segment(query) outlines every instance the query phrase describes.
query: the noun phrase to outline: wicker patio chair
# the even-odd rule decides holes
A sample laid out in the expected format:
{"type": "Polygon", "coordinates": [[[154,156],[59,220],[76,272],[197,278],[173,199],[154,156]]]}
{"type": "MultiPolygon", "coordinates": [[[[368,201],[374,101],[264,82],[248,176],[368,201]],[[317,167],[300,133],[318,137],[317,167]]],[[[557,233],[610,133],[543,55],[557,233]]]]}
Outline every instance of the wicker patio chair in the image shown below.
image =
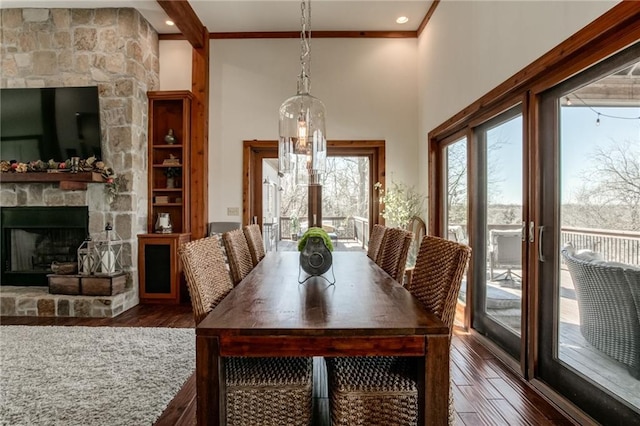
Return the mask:
{"type": "Polygon", "coordinates": [[[253,264],[246,238],[242,229],[237,229],[235,230],[226,232],[222,234],[222,237],[229,262],[231,277],[235,286],[250,273],[253,268],[253,264]]]}
{"type": "MultiPolygon", "coordinates": [[[[261,425],[270,426],[293,425],[310,425],[312,417],[312,358],[268,358],[230,357],[223,360],[225,371],[225,410],[227,425],[261,425]]],[[[182,261],[193,308],[196,325],[234,288],[225,267],[222,252],[217,235],[186,243],[180,249],[180,257],[182,261]]]]}
{"type": "MultiPolygon", "coordinates": [[[[418,369],[416,358],[404,357],[343,357],[341,358],[327,358],[327,365],[330,399],[331,417],[333,426],[347,425],[352,426],[364,425],[373,426],[414,425],[418,424],[418,369]]],[[[439,317],[448,328],[451,337],[457,299],[462,279],[472,250],[466,245],[431,236],[426,236],[422,239],[411,286],[408,290],[430,311],[439,317]]],[[[449,409],[449,424],[453,423],[454,417],[453,397],[450,388],[449,409]]]]}
{"type": "Polygon", "coordinates": [[[244,226],[243,230],[248,246],[253,264],[254,267],[265,257],[264,240],[263,240],[259,225],[255,224],[244,226]]]}
{"type": "Polygon", "coordinates": [[[378,224],[374,224],[370,236],[368,244],[368,249],[367,256],[377,263],[385,233],[386,227],[382,225],[378,224]]]}
{"type": "Polygon", "coordinates": [[[520,229],[516,230],[504,230],[492,229],[490,232],[490,241],[491,243],[489,256],[490,264],[490,280],[495,281],[515,281],[515,278],[521,279],[521,276],[512,271],[515,269],[522,269],[522,261],[521,256],[522,248],[522,232],[520,229]],[[498,268],[506,268],[506,271],[494,276],[494,270],[498,268]]]}
{"type": "Polygon", "coordinates": [[[379,256],[378,264],[381,268],[397,281],[402,284],[404,279],[404,275],[408,253],[411,243],[413,237],[413,233],[399,228],[388,228],[385,233],[384,239],[379,256]]]}
{"type": "Polygon", "coordinates": [[[569,271],[575,288],[580,318],[580,331],[586,341],[608,356],[626,365],[631,376],[640,380],[640,270],[636,270],[633,266],[581,257],[572,246],[566,245],[561,252],[565,263],[569,271]]]}

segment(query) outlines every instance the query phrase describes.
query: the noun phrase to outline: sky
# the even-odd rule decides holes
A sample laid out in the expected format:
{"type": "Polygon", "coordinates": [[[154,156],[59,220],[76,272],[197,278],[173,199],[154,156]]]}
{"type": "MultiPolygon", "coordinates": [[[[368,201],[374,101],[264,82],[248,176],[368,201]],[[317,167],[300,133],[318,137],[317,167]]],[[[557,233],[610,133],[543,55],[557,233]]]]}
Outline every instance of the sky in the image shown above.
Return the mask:
{"type": "Polygon", "coordinates": [[[640,106],[635,107],[617,108],[595,107],[591,110],[587,107],[564,107],[561,111],[561,166],[562,194],[563,202],[574,202],[577,189],[582,185],[585,172],[595,165],[591,157],[597,147],[606,147],[616,142],[631,141],[636,150],[640,150],[640,106]],[[616,117],[635,117],[635,119],[612,118],[600,115],[600,125],[595,124],[598,117],[598,112],[616,117]]]}
{"type": "MultiPolygon", "coordinates": [[[[587,107],[574,106],[561,108],[560,148],[561,152],[561,173],[563,202],[570,202],[575,200],[574,196],[582,184],[584,175],[594,164],[591,157],[597,147],[605,147],[615,142],[631,141],[636,148],[640,150],[640,106],[611,108],[605,107],[587,107]],[[635,119],[612,118],[601,115],[603,114],[619,117],[635,117],[635,119]],[[600,112],[600,125],[595,124],[600,112]]],[[[502,142],[500,149],[488,151],[488,162],[494,167],[490,178],[497,189],[492,198],[494,203],[515,204],[522,204],[522,117],[517,117],[488,131],[489,144],[498,140],[502,142]]]]}

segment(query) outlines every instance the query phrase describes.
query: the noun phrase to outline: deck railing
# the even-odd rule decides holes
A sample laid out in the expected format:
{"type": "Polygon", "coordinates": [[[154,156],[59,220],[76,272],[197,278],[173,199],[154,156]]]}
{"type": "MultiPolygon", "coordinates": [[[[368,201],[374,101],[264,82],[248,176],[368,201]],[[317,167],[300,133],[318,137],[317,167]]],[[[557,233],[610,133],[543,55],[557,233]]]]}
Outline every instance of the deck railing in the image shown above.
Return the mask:
{"type": "Polygon", "coordinates": [[[601,254],[605,260],[619,262],[634,265],[640,265],[640,232],[607,230],[603,229],[592,229],[568,227],[561,228],[561,241],[563,245],[570,241],[576,249],[589,249],[601,254]]]}
{"type": "MultiPolygon", "coordinates": [[[[604,260],[624,263],[634,265],[640,265],[640,232],[599,229],[568,227],[561,227],[561,245],[571,242],[574,247],[578,250],[583,249],[589,249],[602,254],[604,260]]],[[[502,225],[490,224],[487,229],[510,229],[517,230],[521,228],[516,225],[502,225]]],[[[461,226],[465,239],[462,241],[466,242],[466,226],[462,225],[452,225],[452,227],[461,226]]]]}
{"type": "MultiPolygon", "coordinates": [[[[323,217],[323,226],[327,226],[330,231],[335,233],[339,239],[355,239],[356,232],[355,227],[356,220],[354,217],[336,216],[330,216],[328,217],[323,217]]],[[[291,239],[294,234],[297,239],[297,234],[293,231],[291,217],[280,217],[279,236],[280,239],[291,239]]]]}

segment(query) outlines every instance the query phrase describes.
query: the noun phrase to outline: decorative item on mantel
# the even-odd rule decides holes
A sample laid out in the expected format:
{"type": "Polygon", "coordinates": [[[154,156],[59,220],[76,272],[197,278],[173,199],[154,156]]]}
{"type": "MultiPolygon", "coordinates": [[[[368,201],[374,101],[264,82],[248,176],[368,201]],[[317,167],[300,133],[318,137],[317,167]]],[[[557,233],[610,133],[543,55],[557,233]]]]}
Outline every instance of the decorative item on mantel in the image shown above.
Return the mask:
{"type": "Polygon", "coordinates": [[[155,232],[165,234],[172,233],[172,226],[169,213],[158,213],[158,214],[155,226],[155,232]]]}
{"type": "Polygon", "coordinates": [[[164,136],[164,141],[168,144],[173,144],[176,142],[176,138],[174,134],[174,131],[171,127],[168,131],[167,135],[164,136]]]}
{"type": "Polygon", "coordinates": [[[301,271],[299,270],[298,282],[303,283],[312,277],[318,276],[323,278],[332,285],[335,284],[335,277],[332,267],[332,257],[333,245],[331,239],[326,231],[318,227],[310,227],[302,236],[298,244],[298,249],[300,252],[300,258],[299,263],[300,269],[304,270],[308,275],[305,279],[301,280],[301,271]],[[331,269],[333,278],[331,281],[322,275],[331,269]]]}

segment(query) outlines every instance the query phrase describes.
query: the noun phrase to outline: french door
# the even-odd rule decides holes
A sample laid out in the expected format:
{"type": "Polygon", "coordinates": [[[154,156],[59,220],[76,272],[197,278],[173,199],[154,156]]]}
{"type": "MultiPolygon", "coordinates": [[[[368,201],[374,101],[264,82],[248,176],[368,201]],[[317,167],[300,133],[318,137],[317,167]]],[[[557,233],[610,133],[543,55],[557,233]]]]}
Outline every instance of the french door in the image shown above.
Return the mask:
{"type": "Polygon", "coordinates": [[[631,272],[640,268],[640,91],[635,90],[640,72],[640,42],[632,47],[583,72],[540,95],[540,134],[539,157],[546,160],[540,164],[540,224],[543,228],[539,262],[539,359],[537,375],[602,424],[640,424],[640,303],[640,274],[631,272]]]}
{"type": "Polygon", "coordinates": [[[522,107],[519,105],[501,113],[473,129],[474,142],[471,147],[471,157],[473,164],[471,191],[473,209],[470,220],[473,231],[470,243],[474,254],[472,281],[473,288],[472,297],[473,310],[472,323],[473,328],[493,341],[514,358],[519,360],[522,346],[522,324],[524,276],[522,248],[525,242],[523,207],[523,175],[524,171],[523,138],[524,133],[522,107]]]}
{"type": "MultiPolygon", "coordinates": [[[[328,157],[342,157],[346,163],[353,163],[342,167],[336,166],[335,162],[331,162],[335,167],[326,174],[325,190],[326,194],[334,193],[343,186],[337,180],[341,178],[346,179],[345,174],[352,173],[356,175],[354,181],[365,183],[356,189],[360,192],[354,199],[353,206],[360,206],[360,211],[349,215],[357,216],[360,224],[367,227],[366,234],[368,234],[373,223],[377,223],[380,216],[380,204],[378,200],[378,193],[374,190],[373,183],[380,182],[384,187],[385,183],[385,141],[379,140],[372,140],[350,141],[328,141],[328,157]],[[356,200],[365,200],[360,203],[356,200]]],[[[277,141],[268,141],[246,140],[243,146],[243,223],[248,224],[254,221],[262,226],[265,208],[264,185],[265,179],[263,169],[265,164],[278,157],[277,141]]],[[[325,197],[324,205],[325,211],[329,214],[339,209],[336,202],[325,197]]],[[[302,215],[301,211],[296,213],[304,219],[307,215],[302,215]]],[[[301,192],[301,199],[307,195],[301,192]]]]}
{"type": "Polygon", "coordinates": [[[461,234],[474,251],[460,295],[457,316],[473,334],[481,334],[493,353],[523,375],[530,384],[565,410],[580,424],[640,424],[640,141],[640,26],[629,2],[623,2],[612,15],[595,21],[582,31],[429,133],[429,171],[430,175],[429,232],[456,240],[461,234]],[[466,176],[467,185],[458,185],[461,176],[466,176]],[[462,159],[464,167],[457,166],[457,159],[462,159]],[[467,194],[461,202],[458,194],[467,194]]]}

